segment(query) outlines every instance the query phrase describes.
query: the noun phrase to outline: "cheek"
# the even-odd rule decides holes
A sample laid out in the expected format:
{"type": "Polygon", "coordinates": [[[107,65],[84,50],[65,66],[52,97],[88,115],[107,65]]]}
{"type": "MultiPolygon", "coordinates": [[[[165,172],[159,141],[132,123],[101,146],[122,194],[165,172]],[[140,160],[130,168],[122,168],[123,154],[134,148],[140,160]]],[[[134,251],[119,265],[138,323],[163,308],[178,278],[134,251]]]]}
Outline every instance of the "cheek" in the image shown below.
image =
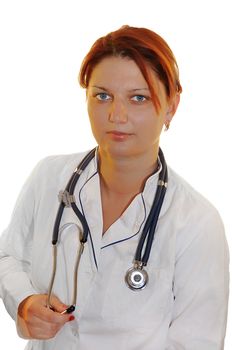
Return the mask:
{"type": "Polygon", "coordinates": [[[98,144],[101,140],[104,132],[104,119],[102,111],[98,110],[100,109],[95,107],[91,104],[88,104],[87,109],[89,117],[90,126],[91,126],[92,133],[94,137],[98,144]]]}
{"type": "Polygon", "coordinates": [[[88,103],[87,108],[89,118],[91,126],[92,130],[93,129],[97,126],[99,118],[99,114],[97,110],[96,111],[96,107],[95,109],[93,105],[94,104],[88,103]]]}
{"type": "Polygon", "coordinates": [[[89,117],[91,123],[95,124],[96,123],[103,123],[106,118],[107,114],[107,111],[106,106],[100,105],[92,102],[91,104],[90,101],[87,105],[87,109],[89,117]]]}
{"type": "Polygon", "coordinates": [[[158,116],[153,114],[148,116],[145,115],[137,120],[137,127],[141,136],[144,137],[148,138],[149,140],[153,138],[157,138],[157,136],[159,136],[162,130],[164,121],[163,120],[162,116],[158,116]]]}
{"type": "Polygon", "coordinates": [[[87,102],[87,110],[89,117],[90,121],[92,118],[94,113],[94,109],[92,104],[89,102],[87,102]]]}

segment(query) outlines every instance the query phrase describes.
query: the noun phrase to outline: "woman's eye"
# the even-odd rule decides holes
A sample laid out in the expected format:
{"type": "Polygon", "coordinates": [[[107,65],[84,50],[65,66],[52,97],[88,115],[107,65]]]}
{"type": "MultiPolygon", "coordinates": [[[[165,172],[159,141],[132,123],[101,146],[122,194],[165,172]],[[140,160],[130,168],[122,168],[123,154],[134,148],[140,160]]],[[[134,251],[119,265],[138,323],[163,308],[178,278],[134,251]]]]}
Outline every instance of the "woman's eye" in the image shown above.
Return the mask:
{"type": "Polygon", "coordinates": [[[110,99],[110,96],[106,93],[98,93],[97,95],[96,93],[96,98],[101,101],[105,101],[110,99]]]}
{"type": "Polygon", "coordinates": [[[138,102],[142,102],[147,100],[147,98],[145,96],[141,95],[136,95],[132,97],[132,100],[138,102]]]}

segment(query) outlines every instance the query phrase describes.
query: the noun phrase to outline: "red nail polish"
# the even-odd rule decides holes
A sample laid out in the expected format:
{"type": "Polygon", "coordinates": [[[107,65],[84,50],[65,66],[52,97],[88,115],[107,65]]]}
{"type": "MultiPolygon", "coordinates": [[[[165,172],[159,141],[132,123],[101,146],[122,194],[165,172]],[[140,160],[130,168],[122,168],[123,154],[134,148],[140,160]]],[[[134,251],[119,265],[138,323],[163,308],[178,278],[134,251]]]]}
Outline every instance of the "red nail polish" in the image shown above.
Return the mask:
{"type": "Polygon", "coordinates": [[[73,321],[75,318],[72,314],[69,318],[69,321],[73,321]]]}

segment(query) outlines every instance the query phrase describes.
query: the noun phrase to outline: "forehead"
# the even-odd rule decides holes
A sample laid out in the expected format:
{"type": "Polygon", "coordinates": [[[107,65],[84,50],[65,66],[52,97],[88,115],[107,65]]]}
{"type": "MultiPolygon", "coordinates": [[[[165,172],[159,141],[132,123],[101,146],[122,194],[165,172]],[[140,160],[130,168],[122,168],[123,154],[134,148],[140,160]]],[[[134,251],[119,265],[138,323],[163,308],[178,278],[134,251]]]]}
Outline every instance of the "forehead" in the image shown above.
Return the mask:
{"type": "Polygon", "coordinates": [[[148,85],[142,73],[137,65],[133,60],[126,57],[117,57],[111,56],[113,57],[107,57],[101,60],[94,68],[91,75],[89,85],[102,84],[107,84],[105,83],[116,85],[116,84],[131,85],[140,85],[144,88],[148,88],[148,85]]]}

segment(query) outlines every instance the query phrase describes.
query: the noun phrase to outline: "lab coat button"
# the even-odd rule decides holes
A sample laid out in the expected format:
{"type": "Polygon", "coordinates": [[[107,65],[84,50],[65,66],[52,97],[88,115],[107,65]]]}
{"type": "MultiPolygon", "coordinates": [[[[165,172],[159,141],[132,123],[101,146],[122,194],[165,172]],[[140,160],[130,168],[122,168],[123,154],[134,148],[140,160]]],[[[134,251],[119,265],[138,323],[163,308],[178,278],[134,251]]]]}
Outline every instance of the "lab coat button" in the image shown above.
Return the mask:
{"type": "Polygon", "coordinates": [[[77,337],[78,336],[78,332],[77,328],[72,328],[72,333],[74,337],[77,337]]]}
{"type": "Polygon", "coordinates": [[[74,337],[78,337],[79,332],[78,331],[78,324],[76,320],[74,320],[73,322],[72,320],[71,331],[71,332],[74,337]]]}

